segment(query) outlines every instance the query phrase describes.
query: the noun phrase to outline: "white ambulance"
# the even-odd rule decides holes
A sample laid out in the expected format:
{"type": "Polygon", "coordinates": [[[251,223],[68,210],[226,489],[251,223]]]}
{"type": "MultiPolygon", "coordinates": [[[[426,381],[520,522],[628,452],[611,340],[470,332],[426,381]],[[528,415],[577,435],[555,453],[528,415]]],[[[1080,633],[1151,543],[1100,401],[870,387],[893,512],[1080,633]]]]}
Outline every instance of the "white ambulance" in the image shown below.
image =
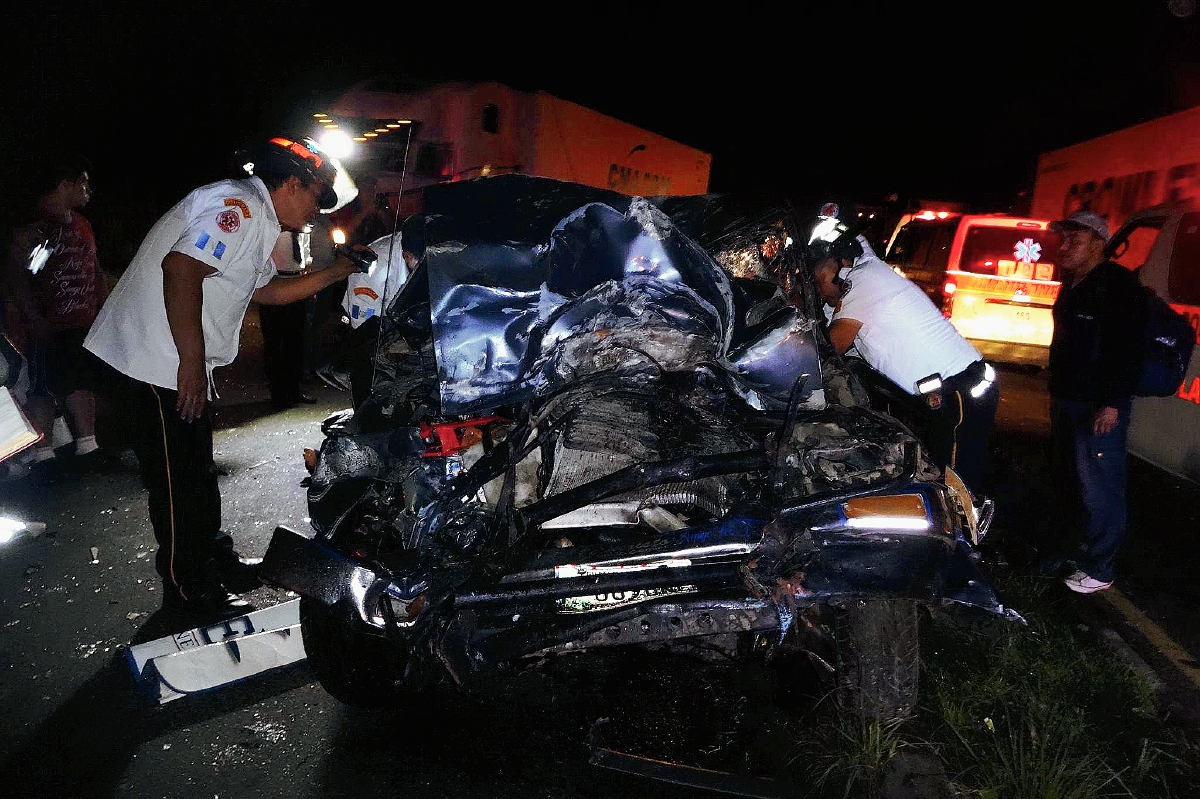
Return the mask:
{"type": "Polygon", "coordinates": [[[1051,309],[1061,285],[1054,262],[1061,237],[1049,228],[1050,221],[1001,215],[976,215],[927,211],[902,218],[888,243],[884,260],[921,287],[954,325],[989,360],[1045,367],[1053,328],[1051,309]]]}

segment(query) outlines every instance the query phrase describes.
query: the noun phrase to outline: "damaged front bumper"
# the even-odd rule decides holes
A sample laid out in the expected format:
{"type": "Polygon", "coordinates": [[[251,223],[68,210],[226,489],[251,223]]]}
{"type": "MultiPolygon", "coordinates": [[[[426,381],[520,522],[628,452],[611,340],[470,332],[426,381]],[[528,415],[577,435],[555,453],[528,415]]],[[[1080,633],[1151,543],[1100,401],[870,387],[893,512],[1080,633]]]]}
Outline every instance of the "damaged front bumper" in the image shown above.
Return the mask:
{"type": "Polygon", "coordinates": [[[598,545],[542,550],[499,578],[482,579],[471,566],[458,565],[427,575],[394,575],[379,567],[368,568],[325,544],[284,527],[277,528],[259,570],[263,581],[328,606],[348,601],[362,622],[377,629],[412,627],[430,605],[483,614],[512,611],[515,622],[525,610],[539,609],[540,625],[579,628],[585,616],[639,618],[644,635],[661,625],[650,609],[677,605],[698,611],[663,615],[672,637],[686,637],[689,624],[715,634],[723,625],[738,630],[778,628],[798,608],[862,598],[899,598],[970,605],[1007,618],[1021,620],[1002,600],[977,565],[977,556],[963,536],[936,486],[918,484],[899,496],[926,509],[929,529],[899,529],[893,517],[867,519],[877,527],[854,526],[856,509],[894,507],[880,504],[878,495],[845,497],[785,510],[769,523],[751,519],[727,519],[712,525],[664,532],[633,545],[598,545]],[[736,606],[734,615],[700,607],[715,600],[723,610],[736,606]]]}

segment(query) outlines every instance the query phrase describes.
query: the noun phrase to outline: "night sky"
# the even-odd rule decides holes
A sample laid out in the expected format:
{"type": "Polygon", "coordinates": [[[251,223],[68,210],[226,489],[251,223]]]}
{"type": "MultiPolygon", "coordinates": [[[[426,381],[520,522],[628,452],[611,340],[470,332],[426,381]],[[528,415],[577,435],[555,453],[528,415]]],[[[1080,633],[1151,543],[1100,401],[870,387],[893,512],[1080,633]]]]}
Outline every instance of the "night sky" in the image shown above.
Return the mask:
{"type": "Polygon", "coordinates": [[[147,223],[197,185],[218,179],[235,147],[294,126],[359,79],[382,73],[435,80],[480,79],[551,93],[711,153],[713,191],[770,191],[805,197],[832,192],[875,204],[889,195],[964,202],[980,210],[1002,210],[1030,188],[1038,154],[1200,103],[1200,21],[1172,14],[1167,0],[1125,0],[1109,3],[887,4],[888,13],[858,2],[733,17],[730,13],[656,12],[637,7],[562,6],[556,14],[522,22],[516,11],[497,9],[478,19],[447,4],[393,14],[292,3],[215,4],[202,15],[121,12],[121,3],[106,5],[106,12],[7,16],[17,40],[4,89],[4,150],[15,155],[4,170],[8,184],[31,147],[63,143],[84,153],[94,163],[91,217],[111,225],[110,238],[147,223]]]}

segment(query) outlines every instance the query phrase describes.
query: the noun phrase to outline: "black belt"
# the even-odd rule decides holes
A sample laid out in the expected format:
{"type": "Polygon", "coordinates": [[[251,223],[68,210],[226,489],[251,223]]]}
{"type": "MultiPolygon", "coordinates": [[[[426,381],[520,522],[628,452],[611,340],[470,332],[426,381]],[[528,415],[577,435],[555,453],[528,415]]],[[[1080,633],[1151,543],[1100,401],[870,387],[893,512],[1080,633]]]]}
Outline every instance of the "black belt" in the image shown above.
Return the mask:
{"type": "Polygon", "coordinates": [[[943,384],[955,389],[962,388],[971,388],[979,384],[984,379],[986,363],[982,359],[974,362],[959,373],[951,377],[943,379],[943,384]]]}
{"type": "Polygon", "coordinates": [[[917,382],[918,396],[922,396],[930,408],[936,410],[941,407],[943,395],[949,392],[965,393],[974,398],[979,398],[992,388],[996,377],[994,369],[982,359],[974,362],[956,375],[942,379],[936,375],[932,375],[917,382]]]}

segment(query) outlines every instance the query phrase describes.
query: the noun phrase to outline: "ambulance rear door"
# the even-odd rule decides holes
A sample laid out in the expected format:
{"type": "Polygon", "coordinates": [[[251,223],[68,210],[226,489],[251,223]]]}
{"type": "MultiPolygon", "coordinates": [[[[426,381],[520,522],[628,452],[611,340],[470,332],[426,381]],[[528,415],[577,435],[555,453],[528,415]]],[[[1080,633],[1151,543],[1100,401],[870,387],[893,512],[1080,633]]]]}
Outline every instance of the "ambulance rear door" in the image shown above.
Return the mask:
{"type": "Polygon", "coordinates": [[[1049,346],[1053,331],[1052,307],[1060,286],[1054,260],[1058,252],[1060,236],[1049,228],[1049,221],[997,216],[968,216],[963,219],[949,257],[950,267],[946,274],[947,311],[954,326],[988,358],[1003,362],[1044,366],[1048,363],[1049,346]]]}

